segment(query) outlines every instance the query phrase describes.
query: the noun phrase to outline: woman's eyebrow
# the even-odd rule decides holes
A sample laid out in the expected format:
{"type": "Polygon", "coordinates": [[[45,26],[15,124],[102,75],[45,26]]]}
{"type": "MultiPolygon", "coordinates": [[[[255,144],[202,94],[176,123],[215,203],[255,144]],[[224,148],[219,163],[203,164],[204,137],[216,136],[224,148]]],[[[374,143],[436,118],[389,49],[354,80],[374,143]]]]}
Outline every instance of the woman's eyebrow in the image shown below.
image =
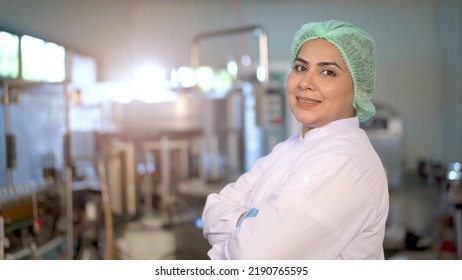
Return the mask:
{"type": "Polygon", "coordinates": [[[299,57],[297,57],[296,56],[295,61],[298,61],[305,64],[309,64],[307,63],[309,62],[299,57]]]}
{"type": "MultiPolygon", "coordinates": [[[[326,66],[333,65],[337,67],[342,70],[343,70],[341,66],[340,68],[340,65],[334,61],[326,61],[324,62],[320,62],[316,64],[319,66],[326,66]]],[[[309,64],[309,62],[304,59],[300,57],[296,57],[295,60],[305,64],[309,64]]]]}
{"type": "Polygon", "coordinates": [[[325,62],[320,62],[316,65],[321,66],[326,66],[333,65],[337,67],[341,70],[343,70],[339,65],[339,64],[333,61],[329,61],[325,62]]]}

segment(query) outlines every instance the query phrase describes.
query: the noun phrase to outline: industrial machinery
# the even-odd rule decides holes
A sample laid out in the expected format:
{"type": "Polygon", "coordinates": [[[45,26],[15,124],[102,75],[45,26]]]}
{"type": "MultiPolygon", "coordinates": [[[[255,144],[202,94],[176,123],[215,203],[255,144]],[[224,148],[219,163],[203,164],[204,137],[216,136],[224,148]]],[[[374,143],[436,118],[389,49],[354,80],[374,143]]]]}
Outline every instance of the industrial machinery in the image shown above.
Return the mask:
{"type": "Polygon", "coordinates": [[[0,142],[7,152],[2,163],[6,163],[0,176],[0,215],[2,219],[3,243],[1,247],[3,258],[12,259],[35,258],[68,258],[74,253],[66,247],[72,243],[72,226],[71,197],[68,190],[72,187],[67,180],[71,175],[71,171],[66,164],[66,147],[65,143],[67,138],[66,111],[68,88],[67,83],[50,84],[4,81],[2,93],[3,115],[3,121],[0,125],[1,134],[7,136],[1,138],[0,142]]]}
{"type": "MultiPolygon", "coordinates": [[[[263,78],[258,79],[254,72],[252,76],[237,78],[224,94],[216,94],[213,89],[205,93],[196,86],[171,88],[162,91],[146,90],[150,95],[164,95],[169,97],[164,100],[152,102],[137,100],[122,102],[101,99],[90,105],[110,108],[101,112],[101,119],[107,120],[102,128],[103,132],[94,136],[93,142],[103,143],[100,150],[106,157],[107,171],[112,175],[108,177],[112,207],[116,214],[132,216],[146,214],[157,207],[168,208],[165,203],[177,195],[178,185],[186,186],[185,182],[193,179],[206,185],[221,186],[235,179],[244,171],[248,170],[255,161],[266,153],[278,142],[286,138],[284,122],[285,106],[283,89],[279,82],[273,83],[269,81],[267,42],[266,35],[261,27],[257,26],[244,27],[198,34],[193,40],[191,48],[191,69],[198,69],[201,64],[199,56],[199,43],[204,39],[242,33],[250,32],[258,36],[259,48],[259,64],[263,78]]],[[[141,90],[134,85],[126,87],[122,84],[96,85],[92,92],[107,96],[114,96],[117,87],[125,87],[125,92],[141,90]]],[[[87,97],[83,93],[82,98],[84,105],[87,97]]]]}
{"type": "Polygon", "coordinates": [[[96,63],[92,58],[78,54],[56,43],[27,35],[0,30],[1,39],[0,52],[0,192],[0,259],[26,259],[31,258],[74,259],[75,255],[74,215],[73,198],[76,167],[72,160],[71,117],[70,105],[79,91],[75,86],[84,87],[96,78],[96,63]]]}
{"type": "Polygon", "coordinates": [[[456,259],[462,260],[462,164],[459,162],[452,162],[447,164],[446,172],[447,190],[447,202],[450,208],[449,214],[450,212],[452,216],[453,231],[455,250],[456,259]]]}
{"type": "Polygon", "coordinates": [[[120,145],[133,147],[130,153],[134,156],[133,164],[124,163],[111,165],[115,168],[110,173],[124,174],[123,178],[134,178],[135,188],[130,191],[126,184],[109,184],[111,191],[117,185],[119,196],[113,190],[111,200],[120,202],[116,209],[134,205],[135,212],[145,222],[144,226],[127,227],[119,241],[119,248],[127,258],[147,258],[146,247],[136,246],[136,238],[146,233],[146,227],[152,226],[157,229],[148,236],[152,247],[150,258],[170,258],[173,254],[178,258],[189,258],[205,257],[207,245],[200,227],[200,215],[207,195],[220,190],[226,183],[233,181],[243,172],[249,170],[255,161],[269,151],[278,142],[286,138],[284,91],[280,82],[269,82],[267,39],[263,29],[256,26],[202,33],[194,37],[191,48],[191,67],[197,70],[201,64],[199,56],[199,42],[208,38],[225,36],[243,32],[251,32],[259,38],[259,60],[263,75],[259,79],[254,75],[237,78],[225,93],[218,94],[212,90],[205,92],[196,87],[171,89],[170,99],[159,102],[148,102],[134,101],[127,103],[115,102],[110,106],[112,110],[111,114],[116,133],[110,136],[113,149],[120,145]],[[173,242],[165,229],[171,229],[177,237],[173,242]],[[204,245],[200,250],[191,243],[191,238],[204,245]],[[126,190],[134,194],[132,201],[128,195],[122,195],[126,190]],[[130,168],[118,172],[116,165],[130,168]],[[126,252],[130,248],[139,248],[134,252],[126,252]],[[136,166],[136,175],[132,176],[134,166],[136,166]]]}
{"type": "Polygon", "coordinates": [[[205,258],[206,240],[202,237],[200,215],[207,195],[220,189],[251,167],[256,160],[271,150],[275,144],[286,138],[284,90],[278,78],[271,80],[268,65],[267,36],[259,25],[199,34],[194,38],[191,48],[191,69],[200,69],[199,44],[204,39],[249,32],[257,36],[259,45],[259,63],[252,74],[236,77],[225,91],[201,90],[197,86],[169,88],[160,93],[147,86],[143,90],[136,84],[118,83],[97,83],[82,89],[66,83],[49,84],[10,85],[5,81],[3,93],[4,126],[0,126],[0,143],[8,153],[0,163],[7,173],[0,175],[0,227],[3,245],[2,258],[18,259],[31,258],[97,259],[102,258],[152,258],[205,258]],[[124,93],[145,91],[149,94],[165,94],[166,98],[157,101],[133,100],[122,102],[115,97],[122,87],[124,93]],[[141,235],[150,239],[149,244],[138,244],[141,235]],[[190,242],[191,237],[204,246],[199,249],[190,242]],[[28,212],[14,216],[15,208],[28,212]],[[119,255],[115,257],[112,246],[118,246],[119,255]]]}

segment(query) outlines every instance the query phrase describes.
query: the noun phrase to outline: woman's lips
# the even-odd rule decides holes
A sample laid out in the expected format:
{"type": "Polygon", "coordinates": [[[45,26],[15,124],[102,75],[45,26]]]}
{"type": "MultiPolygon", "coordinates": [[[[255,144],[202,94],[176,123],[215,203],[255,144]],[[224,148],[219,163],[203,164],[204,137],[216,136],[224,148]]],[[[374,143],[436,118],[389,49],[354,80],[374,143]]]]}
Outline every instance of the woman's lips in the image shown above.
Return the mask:
{"type": "Polygon", "coordinates": [[[309,98],[303,97],[296,97],[298,103],[302,106],[307,107],[311,107],[317,105],[321,103],[321,101],[309,98]]]}

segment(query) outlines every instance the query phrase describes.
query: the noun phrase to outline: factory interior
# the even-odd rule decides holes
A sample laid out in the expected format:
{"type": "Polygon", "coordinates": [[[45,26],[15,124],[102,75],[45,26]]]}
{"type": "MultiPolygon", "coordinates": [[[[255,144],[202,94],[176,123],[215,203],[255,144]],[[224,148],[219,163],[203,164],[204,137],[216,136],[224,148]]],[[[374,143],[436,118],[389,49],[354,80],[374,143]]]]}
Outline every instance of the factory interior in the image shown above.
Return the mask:
{"type": "Polygon", "coordinates": [[[206,260],[210,245],[203,235],[201,215],[207,195],[218,191],[250,168],[257,159],[269,153],[276,144],[301,131],[287,106],[285,82],[290,69],[289,48],[295,31],[305,22],[335,19],[351,22],[366,29],[376,40],[378,67],[373,101],[378,113],[362,125],[384,165],[389,185],[390,205],[384,241],[385,260],[462,260],[462,84],[459,73],[462,62],[462,1],[458,0],[328,0],[170,0],[67,0],[0,0],[0,260],[206,260]]]}

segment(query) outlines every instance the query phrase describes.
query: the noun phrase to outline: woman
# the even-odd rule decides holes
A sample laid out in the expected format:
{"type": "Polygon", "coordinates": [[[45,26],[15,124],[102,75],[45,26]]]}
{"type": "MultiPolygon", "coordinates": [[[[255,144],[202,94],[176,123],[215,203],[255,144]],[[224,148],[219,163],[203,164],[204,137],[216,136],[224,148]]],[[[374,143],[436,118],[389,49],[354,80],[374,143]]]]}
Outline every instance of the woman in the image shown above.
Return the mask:
{"type": "Polygon", "coordinates": [[[364,131],[359,128],[359,123],[375,115],[374,105],[370,101],[375,81],[374,41],[370,35],[349,23],[332,20],[305,24],[296,32],[291,48],[291,71],[287,80],[288,104],[295,117],[302,125],[302,133],[277,145],[270,154],[258,160],[251,170],[223,188],[219,194],[209,194],[203,213],[204,234],[212,246],[208,254],[211,259],[384,259],[383,241],[388,210],[388,186],[383,166],[364,131]]]}

